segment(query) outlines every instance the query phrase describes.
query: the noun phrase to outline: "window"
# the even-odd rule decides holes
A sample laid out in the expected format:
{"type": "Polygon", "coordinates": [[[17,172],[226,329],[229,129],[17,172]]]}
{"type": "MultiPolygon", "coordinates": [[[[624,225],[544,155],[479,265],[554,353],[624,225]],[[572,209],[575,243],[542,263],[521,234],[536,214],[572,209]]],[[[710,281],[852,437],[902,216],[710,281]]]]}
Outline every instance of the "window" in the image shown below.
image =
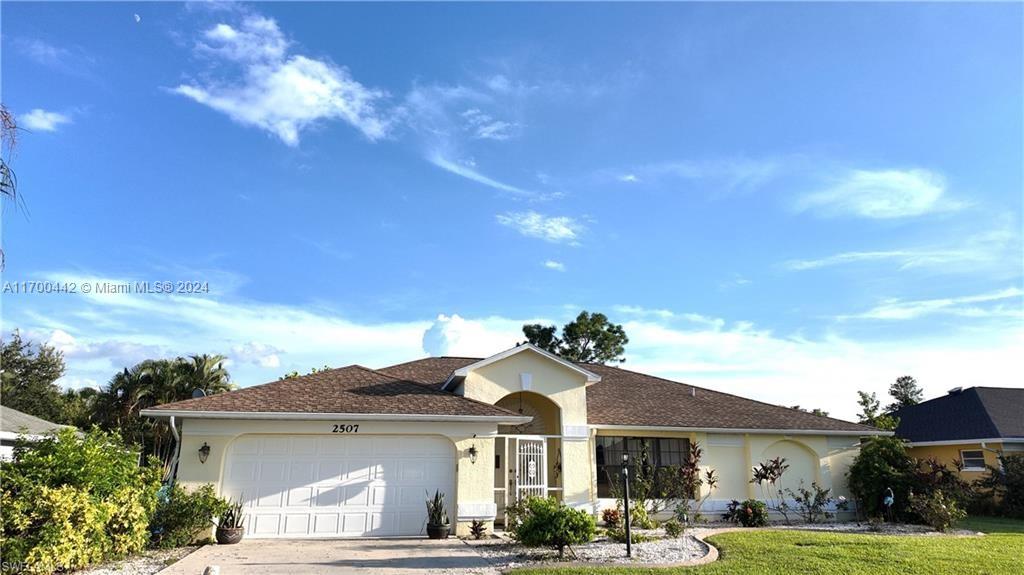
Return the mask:
{"type": "Polygon", "coordinates": [[[984,454],[982,450],[963,450],[960,452],[964,470],[981,470],[985,469],[985,465],[984,454]]]}
{"type": "Polygon", "coordinates": [[[684,438],[613,437],[609,436],[598,436],[596,440],[595,455],[598,493],[598,497],[613,497],[613,482],[617,483],[621,473],[623,452],[628,452],[631,473],[635,473],[636,466],[646,454],[648,465],[653,466],[655,475],[659,469],[682,464],[689,450],[689,440],[684,438]]]}

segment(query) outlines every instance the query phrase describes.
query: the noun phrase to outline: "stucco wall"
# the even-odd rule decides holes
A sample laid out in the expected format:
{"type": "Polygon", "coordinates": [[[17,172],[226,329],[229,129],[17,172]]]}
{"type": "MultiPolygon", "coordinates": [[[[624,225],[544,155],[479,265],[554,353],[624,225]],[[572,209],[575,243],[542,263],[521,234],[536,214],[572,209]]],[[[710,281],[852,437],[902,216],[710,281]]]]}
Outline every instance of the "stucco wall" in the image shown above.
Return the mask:
{"type": "MultiPolygon", "coordinates": [[[[954,445],[928,446],[917,446],[908,448],[908,454],[915,458],[924,459],[934,457],[952,469],[956,462],[960,460],[960,450],[979,450],[983,451],[986,465],[998,465],[997,453],[993,452],[1002,450],[1002,444],[996,443],[986,443],[984,448],[978,443],[965,443],[954,445]]],[[[987,474],[983,471],[965,471],[960,472],[961,477],[969,482],[979,479],[987,474]]]]}
{"type": "MultiPolygon", "coordinates": [[[[746,434],[658,431],[649,431],[641,429],[597,429],[597,435],[607,436],[660,437],[687,438],[698,443],[703,449],[701,464],[702,473],[710,468],[715,469],[719,478],[718,487],[708,498],[704,511],[720,511],[733,499],[762,498],[760,489],[750,482],[752,466],[775,457],[785,457],[790,467],[784,475],[782,487],[796,488],[801,480],[808,486],[813,482],[833,490],[833,495],[849,496],[845,473],[857,451],[858,437],[767,434],[746,434]]],[[[599,501],[597,507],[601,508],[615,505],[610,501],[599,501]]],[[[706,485],[702,489],[701,496],[708,494],[706,485]]]]}

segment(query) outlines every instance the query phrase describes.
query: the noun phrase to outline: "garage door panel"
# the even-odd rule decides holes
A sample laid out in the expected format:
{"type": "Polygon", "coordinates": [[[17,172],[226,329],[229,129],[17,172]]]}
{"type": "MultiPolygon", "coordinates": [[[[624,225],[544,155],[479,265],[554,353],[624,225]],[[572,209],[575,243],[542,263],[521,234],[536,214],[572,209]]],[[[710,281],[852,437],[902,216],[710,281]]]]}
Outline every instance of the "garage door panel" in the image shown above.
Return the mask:
{"type": "Polygon", "coordinates": [[[451,497],[454,486],[454,450],[449,440],[433,436],[363,436],[359,437],[243,436],[233,443],[227,458],[222,493],[236,497],[245,494],[251,537],[311,537],[415,535],[421,533],[425,520],[424,499],[438,488],[451,497]]]}

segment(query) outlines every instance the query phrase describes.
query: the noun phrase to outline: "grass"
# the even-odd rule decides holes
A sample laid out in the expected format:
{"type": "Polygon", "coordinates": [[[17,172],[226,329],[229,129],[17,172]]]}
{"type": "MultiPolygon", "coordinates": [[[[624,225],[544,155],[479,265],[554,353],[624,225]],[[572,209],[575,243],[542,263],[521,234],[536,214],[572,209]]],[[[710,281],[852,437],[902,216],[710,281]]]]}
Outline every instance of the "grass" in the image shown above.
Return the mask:
{"type": "Polygon", "coordinates": [[[639,567],[579,567],[529,568],[512,571],[516,575],[573,575],[596,574],[623,575],[666,575],[670,574],[701,575],[955,575],[1024,575],[1024,521],[988,518],[970,518],[961,527],[987,533],[979,537],[931,536],[901,536],[778,530],[770,529],[719,534],[708,539],[721,551],[719,560],[709,565],[688,568],[658,569],[639,567]]]}

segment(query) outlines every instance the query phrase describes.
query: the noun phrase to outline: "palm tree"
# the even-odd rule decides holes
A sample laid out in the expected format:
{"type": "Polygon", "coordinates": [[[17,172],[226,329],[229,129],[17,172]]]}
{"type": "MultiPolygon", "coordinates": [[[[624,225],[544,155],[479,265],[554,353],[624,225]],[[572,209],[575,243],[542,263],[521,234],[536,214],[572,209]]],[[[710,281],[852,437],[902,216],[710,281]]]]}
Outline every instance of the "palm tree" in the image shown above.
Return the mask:
{"type": "Polygon", "coordinates": [[[202,355],[193,355],[186,359],[179,358],[182,381],[188,388],[180,399],[189,398],[194,389],[200,389],[207,395],[229,391],[234,388],[230,381],[230,376],[223,364],[225,357],[221,355],[200,354],[202,355]]]}

